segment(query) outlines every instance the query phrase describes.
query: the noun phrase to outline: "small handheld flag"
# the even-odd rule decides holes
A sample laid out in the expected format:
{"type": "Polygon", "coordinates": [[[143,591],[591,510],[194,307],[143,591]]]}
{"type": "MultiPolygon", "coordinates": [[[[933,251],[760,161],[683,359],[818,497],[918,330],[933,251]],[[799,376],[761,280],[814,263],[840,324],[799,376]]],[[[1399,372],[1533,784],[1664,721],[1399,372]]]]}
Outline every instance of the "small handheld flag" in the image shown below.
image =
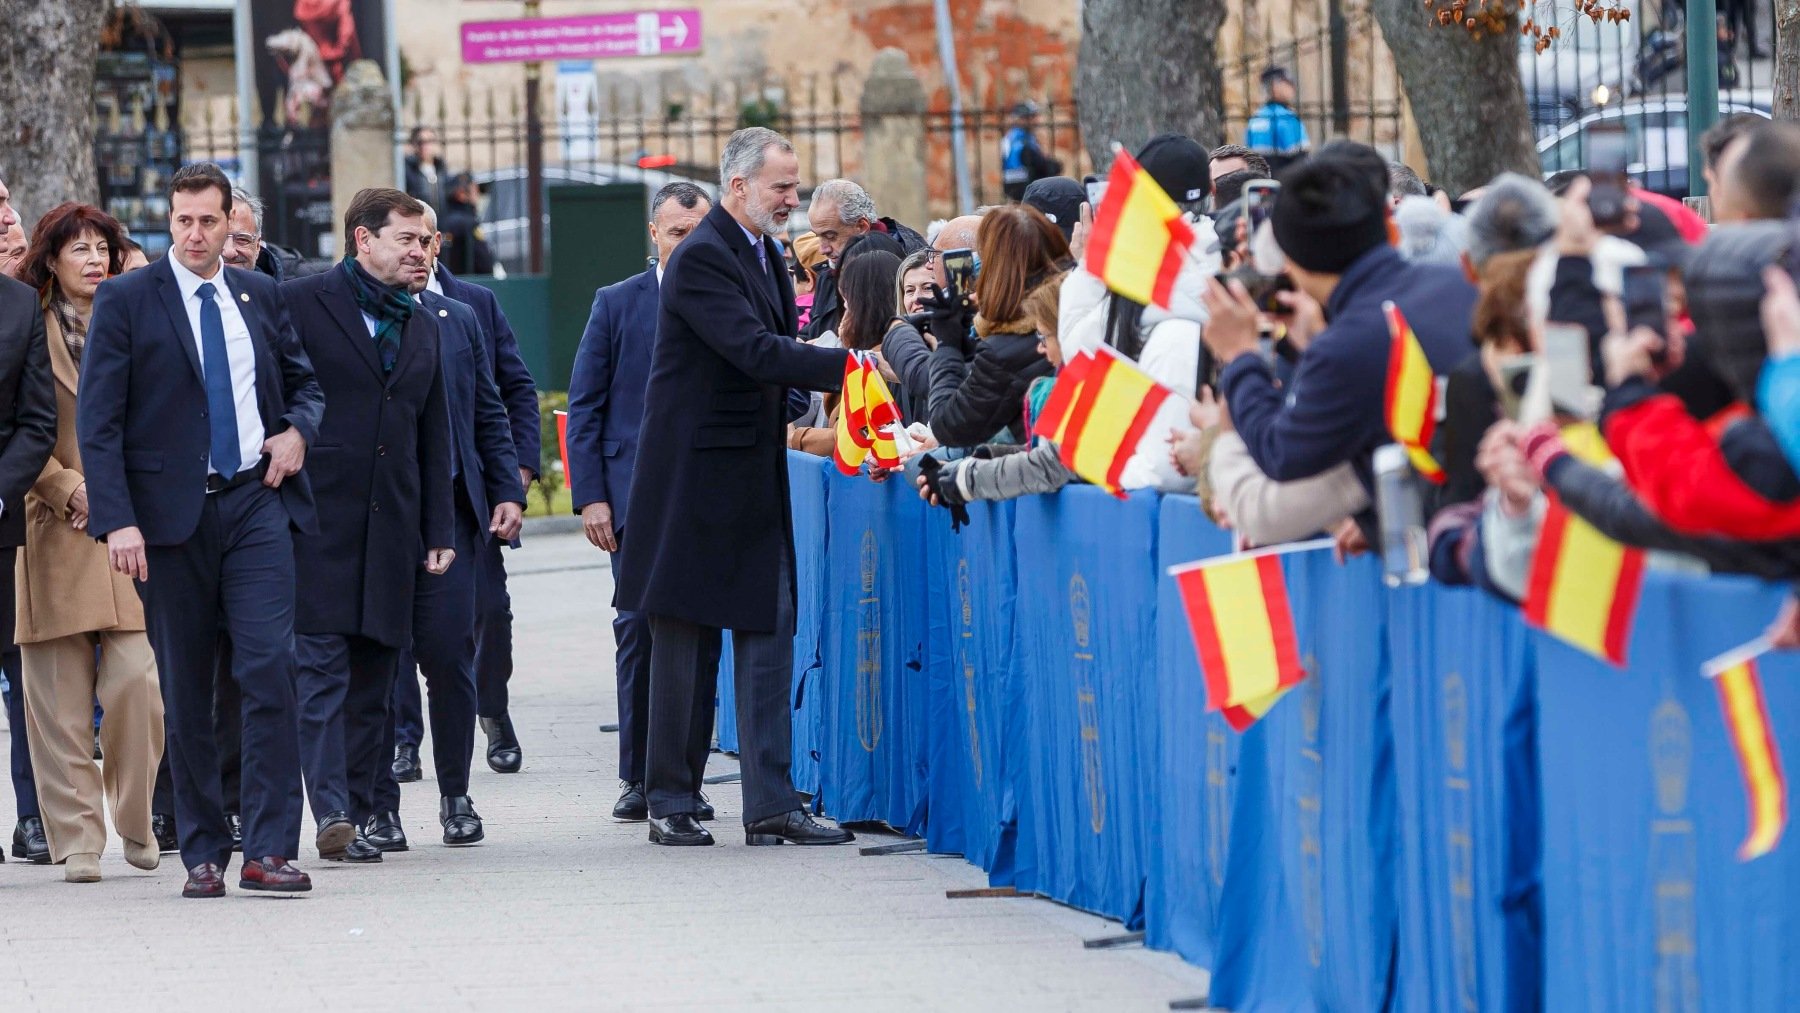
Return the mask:
{"type": "Polygon", "coordinates": [[[1714,681],[1725,722],[1748,797],[1749,829],[1736,857],[1747,862],[1769,853],[1778,845],[1787,821],[1787,789],[1755,659],[1771,647],[1766,639],[1761,638],[1706,663],[1701,672],[1714,681]]]}
{"type": "Polygon", "coordinates": [[[1170,568],[1182,598],[1205,683],[1209,710],[1220,710],[1233,730],[1243,731],[1270,710],[1283,694],[1307,675],[1299,653],[1280,555],[1332,546],[1329,538],[1256,552],[1219,557],[1170,568]]]}
{"type": "Polygon", "coordinates": [[[1089,482],[1123,499],[1122,473],[1159,409],[1175,394],[1173,390],[1160,384],[1109,346],[1103,346],[1070,360],[1059,374],[1032,433],[1056,442],[1063,464],[1089,482]]]}
{"type": "Polygon", "coordinates": [[[1178,206],[1123,148],[1117,151],[1109,174],[1106,193],[1099,207],[1094,209],[1094,226],[1087,245],[1084,266],[1112,290],[1136,302],[1169,310],[1175,284],[1196,236],[1178,206]]]}
{"type": "Polygon", "coordinates": [[[1640,592],[1645,562],[1645,551],[1610,540],[1551,495],[1530,566],[1523,611],[1528,624],[1551,634],[1585,652],[1623,668],[1640,592]]]}
{"type": "Polygon", "coordinates": [[[899,457],[894,438],[884,430],[901,422],[899,410],[883,378],[873,365],[857,357],[847,357],[833,451],[834,464],[842,474],[856,475],[865,459],[872,457],[878,467],[891,469],[899,466],[899,457]]]}
{"type": "Polygon", "coordinates": [[[1393,437],[1407,452],[1415,471],[1434,484],[1444,483],[1447,475],[1429,451],[1435,431],[1439,410],[1437,379],[1417,337],[1395,304],[1390,301],[1382,304],[1390,332],[1390,347],[1384,409],[1386,424],[1393,437]]]}

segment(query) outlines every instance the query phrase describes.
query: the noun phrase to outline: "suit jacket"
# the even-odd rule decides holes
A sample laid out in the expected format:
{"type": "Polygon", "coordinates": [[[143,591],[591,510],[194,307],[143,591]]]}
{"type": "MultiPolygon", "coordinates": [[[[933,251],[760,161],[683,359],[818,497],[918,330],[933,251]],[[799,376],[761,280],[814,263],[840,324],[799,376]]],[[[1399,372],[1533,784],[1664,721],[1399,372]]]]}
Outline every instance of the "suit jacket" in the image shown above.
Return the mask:
{"type": "MultiPolygon", "coordinates": [[[[136,525],[149,545],[174,545],[186,541],[195,530],[204,501],[211,440],[199,350],[170,262],[165,258],[142,269],[105,281],[97,292],[82,360],[76,428],[87,478],[90,509],[89,534],[99,540],[115,530],[136,525]]],[[[225,266],[220,279],[235,300],[253,339],[258,411],[268,437],[293,427],[310,448],[305,469],[281,483],[280,495],[296,531],[315,532],[317,519],[309,475],[324,410],[324,395],[290,319],[288,305],[275,283],[261,274],[225,266]]]]}
{"type": "Polygon", "coordinates": [[[645,272],[597,291],[588,322],[575,357],[568,396],[567,439],[573,508],[578,513],[589,503],[610,503],[616,531],[624,528],[659,317],[659,287],[654,264],[645,272]]]}
{"type": "Polygon", "coordinates": [[[26,536],[25,496],[47,459],[57,436],[56,399],[47,356],[45,330],[37,295],[30,287],[0,275],[0,548],[22,546],[26,536]]]}
{"type": "Polygon", "coordinates": [[[458,278],[441,261],[437,268],[437,278],[447,297],[470,306],[491,339],[488,349],[494,381],[498,387],[511,427],[515,452],[519,464],[537,475],[541,458],[540,419],[536,384],[521,354],[518,339],[501,309],[497,298],[490,289],[458,278]]]}
{"type": "Polygon", "coordinates": [[[525,492],[519,481],[517,460],[506,413],[491,373],[488,337],[472,309],[463,303],[426,291],[420,297],[423,309],[438,318],[444,384],[448,401],[451,440],[456,477],[484,530],[495,505],[505,502],[525,503],[525,492]]]}
{"type": "Polygon", "coordinates": [[[841,386],[847,352],[802,344],[795,339],[797,311],[778,245],[765,236],[758,239],[768,257],[766,274],[751,240],[721,205],[716,205],[667,263],[661,291],[658,330],[640,435],[640,458],[655,465],[634,476],[629,502],[633,536],[622,542],[617,607],[678,618],[708,626],[766,632],[774,630],[780,566],[793,567],[792,519],[788,493],[785,431],[788,387],[835,390],[841,386]]]}
{"type": "Polygon", "coordinates": [[[414,592],[427,548],[454,547],[450,423],[441,362],[439,316],[422,308],[415,311],[403,329],[395,368],[384,376],[372,338],[342,269],[284,283],[283,290],[330,407],[307,461],[320,508],[318,533],[296,538],[297,633],[359,635],[393,647],[410,646],[414,592]]]}
{"type": "Polygon", "coordinates": [[[76,432],[76,411],[79,371],[53,311],[43,314],[48,355],[54,379],[58,423],[54,447],[39,477],[24,501],[28,535],[16,558],[16,643],[36,643],[92,631],[141,631],[146,628],[142,602],[131,578],[112,569],[106,547],[69,524],[71,496],[86,482],[76,432]]]}

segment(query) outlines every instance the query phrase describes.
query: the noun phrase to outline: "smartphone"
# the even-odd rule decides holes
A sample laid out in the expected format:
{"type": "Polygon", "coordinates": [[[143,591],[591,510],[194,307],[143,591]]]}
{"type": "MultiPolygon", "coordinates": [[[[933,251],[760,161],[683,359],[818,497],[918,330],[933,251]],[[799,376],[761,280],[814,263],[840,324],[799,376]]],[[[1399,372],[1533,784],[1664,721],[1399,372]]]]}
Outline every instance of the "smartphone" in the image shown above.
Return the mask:
{"type": "Polygon", "coordinates": [[[1663,340],[1663,345],[1652,353],[1652,359],[1660,365],[1667,359],[1667,342],[1669,334],[1667,276],[1661,268],[1647,265],[1626,267],[1623,274],[1622,300],[1626,314],[1628,331],[1641,326],[1649,328],[1663,340]]]}
{"type": "Polygon", "coordinates": [[[1563,323],[1547,323],[1543,330],[1543,355],[1549,399],[1554,410],[1564,415],[1585,419],[1597,418],[1598,404],[1592,378],[1588,333],[1583,326],[1563,323]]]}
{"type": "Polygon", "coordinates": [[[975,255],[973,250],[966,248],[947,250],[942,257],[949,293],[953,299],[964,299],[973,292],[975,276],[975,255]]]}
{"type": "Polygon", "coordinates": [[[1247,225],[1246,234],[1253,235],[1262,224],[1268,220],[1280,189],[1280,183],[1272,180],[1257,180],[1245,184],[1243,192],[1247,225]]]}
{"type": "Polygon", "coordinates": [[[1590,128],[1588,135],[1587,173],[1592,185],[1589,197],[1589,206],[1595,224],[1604,227],[1617,225],[1624,220],[1628,167],[1630,156],[1629,137],[1623,123],[1602,123],[1590,128]]]}
{"type": "Polygon", "coordinates": [[[1229,288],[1229,281],[1235,280],[1244,286],[1253,302],[1261,312],[1271,314],[1287,314],[1289,309],[1277,299],[1278,293],[1295,291],[1294,283],[1286,274],[1268,275],[1259,273],[1248,263],[1230,272],[1214,275],[1221,285],[1229,288]]]}
{"type": "Polygon", "coordinates": [[[1104,199],[1107,188],[1107,182],[1103,179],[1091,179],[1085,185],[1087,200],[1092,211],[1097,212],[1104,199]]]}
{"type": "Polygon", "coordinates": [[[1536,353],[1524,353],[1506,357],[1497,363],[1501,383],[1497,394],[1502,413],[1506,418],[1516,421],[1520,419],[1520,409],[1526,393],[1532,369],[1541,361],[1536,353]]]}

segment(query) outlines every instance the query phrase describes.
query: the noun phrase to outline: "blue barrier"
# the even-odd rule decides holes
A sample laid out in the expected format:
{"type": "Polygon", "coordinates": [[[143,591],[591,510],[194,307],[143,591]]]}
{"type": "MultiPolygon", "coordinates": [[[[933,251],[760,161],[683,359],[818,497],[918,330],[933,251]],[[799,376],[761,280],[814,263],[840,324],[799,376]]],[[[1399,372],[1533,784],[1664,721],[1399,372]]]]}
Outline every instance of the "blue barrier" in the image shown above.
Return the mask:
{"type": "MultiPolygon", "coordinates": [[[[823,461],[792,459],[801,605],[796,644],[796,758],[816,755],[819,801],[839,819],[884,820],[985,869],[991,879],[1144,927],[1148,943],[1212,969],[1214,1004],[1254,1010],[1779,1010],[1800,992],[1800,962],[1786,957],[1800,884],[1800,854],[1791,845],[1746,865],[1733,857],[1746,826],[1744,793],[1702,660],[1755,635],[1780,604],[1781,589],[1734,580],[1648,578],[1631,648],[1633,668],[1619,672],[1523,627],[1516,611],[1479,594],[1439,587],[1386,591],[1370,559],[1339,566],[1323,553],[1284,558],[1298,637],[1311,676],[1242,736],[1207,712],[1190,636],[1166,566],[1227,551],[1230,538],[1208,525],[1190,497],[1111,499],[1086,486],[1011,504],[977,504],[960,535],[903,486],[835,476],[823,461]]],[[[1800,742],[1800,664],[1784,656],[1761,661],[1777,741],[1800,742]]]]}

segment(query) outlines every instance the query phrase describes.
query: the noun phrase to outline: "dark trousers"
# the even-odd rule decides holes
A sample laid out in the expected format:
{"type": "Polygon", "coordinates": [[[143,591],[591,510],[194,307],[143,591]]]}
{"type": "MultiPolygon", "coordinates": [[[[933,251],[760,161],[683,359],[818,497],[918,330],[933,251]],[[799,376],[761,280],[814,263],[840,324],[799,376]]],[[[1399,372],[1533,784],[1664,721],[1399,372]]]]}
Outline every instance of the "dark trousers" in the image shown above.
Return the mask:
{"type": "Polygon", "coordinates": [[[24,697],[20,651],[15,642],[15,572],[16,546],[0,549],[0,606],[0,661],[9,685],[5,697],[10,743],[10,770],[18,820],[39,816],[36,786],[31,764],[24,709],[24,697]]]}
{"type": "Polygon", "coordinates": [[[294,636],[295,572],[289,516],[275,491],[254,483],[207,496],[194,534],[181,545],[148,547],[149,580],[138,585],[158,666],[168,728],[167,744],[182,859],[187,869],[208,861],[227,866],[232,851],[221,798],[219,753],[214,722],[214,674],[223,632],[232,642],[231,674],[241,694],[244,853],[256,858],[297,856],[301,815],[299,745],[296,721],[294,636]]]}
{"type": "MultiPolygon", "coordinates": [[[[476,723],[476,684],[474,672],[476,649],[475,619],[479,557],[486,536],[485,525],[459,494],[454,548],[458,556],[448,571],[439,577],[423,573],[417,580],[414,602],[412,650],[402,657],[395,689],[396,721],[390,722],[382,756],[390,758],[401,727],[397,707],[409,688],[415,709],[419,706],[418,680],[413,673],[414,659],[427,684],[434,762],[440,795],[450,797],[467,795],[476,723]]],[[[392,775],[391,763],[381,763],[377,772],[374,802],[376,812],[398,811],[401,790],[392,775]]]]}
{"type": "MultiPolygon", "coordinates": [[[[647,613],[618,609],[612,625],[616,648],[615,663],[620,758],[619,779],[628,782],[643,782],[646,776],[646,747],[649,728],[649,699],[652,644],[651,621],[647,613]]],[[[610,553],[614,574],[618,572],[619,553],[610,553]]],[[[710,716],[707,725],[710,733],[710,716]]]]}
{"type": "Polygon", "coordinates": [[[301,754],[308,798],[316,824],[332,812],[344,812],[357,825],[364,823],[374,810],[373,798],[378,767],[387,765],[381,754],[391,716],[389,705],[400,649],[355,634],[302,634],[295,637],[298,671],[301,754]]]}
{"type": "Polygon", "coordinates": [[[1758,10],[1755,0],[1724,0],[1719,5],[1719,13],[1723,15],[1726,25],[1746,46],[1746,57],[1756,48],[1757,36],[1757,20],[1758,10]]]}
{"type": "MultiPolygon", "coordinates": [[[[721,629],[652,614],[646,794],[652,817],[694,812],[712,733],[721,629]]],[[[790,564],[784,562],[778,575],[776,624],[772,632],[733,631],[736,702],[745,824],[802,807],[790,780],[792,651],[795,615],[790,564]]]]}
{"type": "MultiPolygon", "coordinates": [[[[477,588],[477,638],[476,671],[479,716],[497,718],[507,715],[509,704],[508,685],[513,672],[512,627],[513,619],[502,545],[497,539],[484,539],[484,544],[477,547],[475,557],[481,564],[476,572],[477,588]]],[[[484,518],[481,523],[484,531],[487,523],[484,518]]]]}
{"type": "MultiPolygon", "coordinates": [[[[221,636],[219,653],[214,669],[213,716],[216,746],[220,762],[221,796],[224,813],[242,814],[242,716],[243,696],[231,674],[232,658],[228,636],[221,636]]],[[[157,814],[174,815],[173,785],[169,752],[165,749],[160,761],[152,799],[152,811],[157,814]]],[[[165,740],[171,731],[165,714],[165,740]]]]}

